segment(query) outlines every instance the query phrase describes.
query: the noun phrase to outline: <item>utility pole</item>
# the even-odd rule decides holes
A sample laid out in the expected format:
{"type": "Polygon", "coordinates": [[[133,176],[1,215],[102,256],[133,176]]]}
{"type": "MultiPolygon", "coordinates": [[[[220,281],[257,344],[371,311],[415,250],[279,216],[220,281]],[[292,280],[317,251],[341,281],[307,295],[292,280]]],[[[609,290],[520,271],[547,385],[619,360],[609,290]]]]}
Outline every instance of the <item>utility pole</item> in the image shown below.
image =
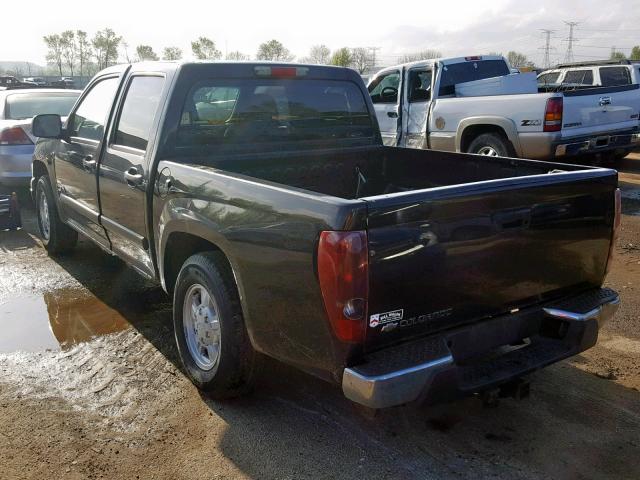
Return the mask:
{"type": "Polygon", "coordinates": [[[574,28],[580,23],[574,21],[568,22],[570,21],[564,21],[565,24],[569,26],[569,38],[567,39],[568,43],[567,49],[565,57],[565,63],[569,63],[574,61],[573,46],[574,42],[577,41],[574,37],[574,28]]]}
{"type": "Polygon", "coordinates": [[[376,67],[376,61],[377,51],[380,50],[381,47],[368,47],[368,48],[371,52],[371,63],[372,61],[371,69],[375,71],[376,67]]]}
{"type": "Polygon", "coordinates": [[[556,32],[554,30],[546,29],[540,29],[545,35],[545,43],[544,47],[539,47],[544,50],[544,58],[543,65],[545,69],[549,69],[551,65],[550,64],[550,52],[551,48],[550,43],[551,34],[556,32]]]}

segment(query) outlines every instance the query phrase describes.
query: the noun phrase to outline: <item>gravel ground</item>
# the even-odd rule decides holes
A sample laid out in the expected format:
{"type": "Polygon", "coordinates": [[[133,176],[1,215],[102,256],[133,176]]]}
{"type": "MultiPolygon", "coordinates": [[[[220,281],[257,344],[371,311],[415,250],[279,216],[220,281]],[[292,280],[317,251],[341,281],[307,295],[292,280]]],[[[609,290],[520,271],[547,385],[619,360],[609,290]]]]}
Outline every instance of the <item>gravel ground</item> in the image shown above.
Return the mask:
{"type": "Polygon", "coordinates": [[[622,230],[616,247],[617,255],[607,284],[621,293],[622,305],[616,317],[603,328],[597,347],[536,374],[528,401],[502,400],[497,408],[486,408],[474,398],[436,407],[398,407],[371,414],[345,400],[339,389],[275,362],[269,363],[256,392],[247,398],[217,403],[200,394],[181,373],[174,348],[169,300],[160,289],[84,240],[72,256],[49,260],[36,237],[33,210],[24,210],[25,230],[0,233],[0,323],[5,333],[0,338],[0,478],[218,479],[223,478],[288,479],[346,478],[393,479],[419,478],[580,479],[585,478],[640,479],[640,327],[637,283],[640,278],[640,185],[640,155],[626,160],[620,179],[624,193],[622,230]]]}

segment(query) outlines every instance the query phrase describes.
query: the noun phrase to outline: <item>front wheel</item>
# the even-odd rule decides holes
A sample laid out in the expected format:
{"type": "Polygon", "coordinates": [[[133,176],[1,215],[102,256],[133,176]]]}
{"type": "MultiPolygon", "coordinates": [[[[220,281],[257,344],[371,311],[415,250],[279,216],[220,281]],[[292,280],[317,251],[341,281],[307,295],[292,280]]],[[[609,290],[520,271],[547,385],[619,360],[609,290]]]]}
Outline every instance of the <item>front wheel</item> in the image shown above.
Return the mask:
{"type": "Polygon", "coordinates": [[[60,219],[48,176],[43,174],[38,180],[36,187],[36,208],[39,231],[44,246],[48,253],[53,254],[57,254],[72,250],[76,246],[78,238],[77,232],[62,222],[60,219]]]}
{"type": "Polygon", "coordinates": [[[175,336],[180,357],[187,374],[195,385],[215,398],[227,398],[237,396],[247,392],[252,388],[258,373],[260,360],[259,355],[252,347],[245,327],[240,303],[233,276],[223,255],[219,252],[207,252],[194,255],[187,259],[179,273],[174,292],[173,311],[175,336]]]}
{"type": "Polygon", "coordinates": [[[470,144],[467,153],[479,154],[479,155],[499,157],[507,157],[511,156],[511,150],[509,141],[504,138],[500,135],[495,133],[484,133],[475,138],[470,144]]]}

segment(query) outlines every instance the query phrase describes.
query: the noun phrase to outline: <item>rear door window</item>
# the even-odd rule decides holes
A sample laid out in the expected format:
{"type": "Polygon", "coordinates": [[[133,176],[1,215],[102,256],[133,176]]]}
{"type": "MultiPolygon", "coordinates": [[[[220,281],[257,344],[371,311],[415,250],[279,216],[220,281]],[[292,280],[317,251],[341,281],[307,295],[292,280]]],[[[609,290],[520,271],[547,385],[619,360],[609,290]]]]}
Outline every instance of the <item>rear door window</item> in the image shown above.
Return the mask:
{"type": "Polygon", "coordinates": [[[307,80],[266,79],[240,79],[214,80],[202,82],[191,88],[183,107],[175,146],[180,152],[192,149],[212,149],[216,152],[231,148],[235,151],[252,149],[269,150],[268,145],[287,143],[302,148],[311,148],[319,143],[324,145],[351,141],[372,143],[375,135],[372,121],[363,93],[355,83],[345,81],[307,80]]]}
{"type": "Polygon", "coordinates": [[[601,82],[602,86],[618,86],[627,85],[631,84],[631,81],[629,69],[626,67],[600,67],[600,74],[601,82]]]}
{"type": "Polygon", "coordinates": [[[562,83],[565,84],[589,85],[593,85],[593,74],[592,70],[574,70],[566,72],[564,79],[562,83]]]}
{"type": "Polygon", "coordinates": [[[432,70],[411,70],[409,73],[409,102],[413,103],[416,102],[424,102],[430,100],[431,96],[431,92],[432,70]]]}
{"type": "Polygon", "coordinates": [[[150,130],[157,111],[165,78],[157,76],[134,76],[129,85],[118,121],[114,139],[114,144],[145,151],[148,143],[150,130]]]}

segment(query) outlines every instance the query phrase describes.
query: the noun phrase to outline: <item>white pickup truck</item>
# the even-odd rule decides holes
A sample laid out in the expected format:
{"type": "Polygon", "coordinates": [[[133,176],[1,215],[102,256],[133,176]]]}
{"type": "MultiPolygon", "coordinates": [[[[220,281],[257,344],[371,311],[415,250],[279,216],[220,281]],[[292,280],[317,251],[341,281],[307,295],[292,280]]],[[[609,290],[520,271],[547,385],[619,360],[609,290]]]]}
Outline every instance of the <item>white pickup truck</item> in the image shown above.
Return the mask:
{"type": "Polygon", "coordinates": [[[385,145],[472,153],[496,156],[514,156],[536,159],[546,159],[590,153],[606,153],[620,158],[640,144],[639,122],[640,98],[637,85],[583,89],[567,92],[538,93],[534,74],[512,74],[506,58],[499,56],[469,56],[456,58],[426,60],[386,68],[375,75],[368,85],[385,145]]]}

